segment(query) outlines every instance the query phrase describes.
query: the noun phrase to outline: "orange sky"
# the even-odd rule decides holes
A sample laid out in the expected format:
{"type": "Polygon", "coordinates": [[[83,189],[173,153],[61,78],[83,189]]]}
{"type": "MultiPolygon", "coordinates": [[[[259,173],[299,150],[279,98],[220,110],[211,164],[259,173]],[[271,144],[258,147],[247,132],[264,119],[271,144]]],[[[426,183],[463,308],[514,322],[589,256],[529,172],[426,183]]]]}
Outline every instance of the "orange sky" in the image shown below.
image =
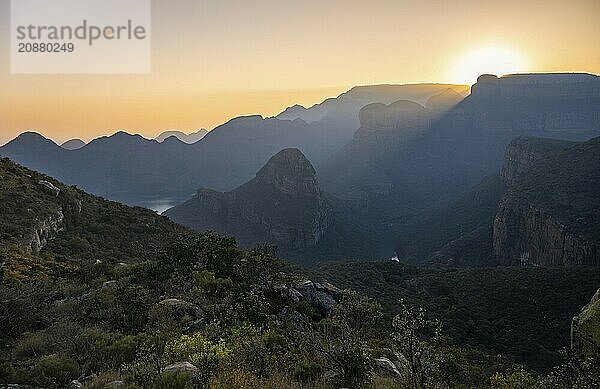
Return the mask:
{"type": "Polygon", "coordinates": [[[542,1],[504,1],[456,0],[452,1],[346,0],[261,1],[257,0],[153,0],[152,73],[145,75],[11,75],[9,64],[9,0],[0,0],[0,117],[0,144],[27,130],[36,130],[60,142],[76,136],[86,140],[121,129],[151,137],[166,129],[178,129],[188,132],[204,127],[209,129],[237,115],[258,113],[271,116],[295,103],[309,105],[338,94],[354,85],[378,83],[439,82],[463,82],[471,80],[475,71],[486,71],[495,58],[479,62],[478,52],[508,53],[517,71],[581,71],[600,74],[600,0],[542,1]],[[464,73],[465,61],[479,63],[464,73]]]}

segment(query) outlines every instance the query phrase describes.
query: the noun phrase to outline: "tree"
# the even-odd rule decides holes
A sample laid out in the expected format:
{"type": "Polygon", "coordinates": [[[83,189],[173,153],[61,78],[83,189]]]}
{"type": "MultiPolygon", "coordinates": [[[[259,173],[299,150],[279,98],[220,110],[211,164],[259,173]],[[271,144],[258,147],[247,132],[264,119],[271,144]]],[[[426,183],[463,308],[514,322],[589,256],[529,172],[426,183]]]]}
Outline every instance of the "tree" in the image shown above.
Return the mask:
{"type": "Polygon", "coordinates": [[[439,369],[439,357],[431,344],[440,336],[441,330],[440,325],[438,321],[428,319],[423,308],[416,309],[407,307],[402,300],[400,303],[401,310],[399,314],[395,316],[392,323],[393,329],[392,338],[394,345],[394,351],[401,365],[405,365],[405,369],[400,369],[407,371],[407,380],[410,388],[419,389],[430,387],[439,369]]]}
{"type": "Polygon", "coordinates": [[[341,302],[333,307],[333,318],[338,321],[345,324],[351,332],[361,337],[371,330],[382,315],[382,308],[380,304],[367,297],[361,295],[355,291],[348,289],[343,292],[343,296],[341,302]]]}

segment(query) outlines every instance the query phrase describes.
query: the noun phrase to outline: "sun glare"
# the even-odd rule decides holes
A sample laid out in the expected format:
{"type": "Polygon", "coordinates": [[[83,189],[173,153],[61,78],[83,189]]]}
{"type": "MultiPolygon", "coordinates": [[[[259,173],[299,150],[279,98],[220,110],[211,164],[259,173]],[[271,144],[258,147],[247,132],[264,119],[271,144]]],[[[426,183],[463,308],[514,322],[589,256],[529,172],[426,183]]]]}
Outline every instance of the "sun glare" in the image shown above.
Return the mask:
{"type": "Polygon", "coordinates": [[[527,66],[523,57],[515,51],[507,48],[499,47],[485,47],[469,52],[457,61],[452,71],[453,82],[468,84],[474,84],[478,76],[482,74],[494,74],[499,76],[507,74],[523,72],[526,71],[527,66]]]}

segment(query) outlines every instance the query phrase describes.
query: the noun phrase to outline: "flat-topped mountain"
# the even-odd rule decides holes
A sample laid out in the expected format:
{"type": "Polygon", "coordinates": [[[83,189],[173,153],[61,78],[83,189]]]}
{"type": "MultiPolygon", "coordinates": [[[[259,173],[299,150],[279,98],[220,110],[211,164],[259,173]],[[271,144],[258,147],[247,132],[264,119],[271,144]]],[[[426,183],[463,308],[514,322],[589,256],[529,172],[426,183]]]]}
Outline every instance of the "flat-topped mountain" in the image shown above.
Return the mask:
{"type": "MultiPolygon", "coordinates": [[[[340,250],[336,255],[353,255],[350,247],[342,247],[347,236],[336,236],[345,226],[334,210],[333,202],[321,191],[315,169],[305,156],[297,149],[290,148],[281,151],[275,155],[256,173],[256,177],[230,192],[219,192],[209,189],[199,189],[194,197],[188,201],[165,212],[164,215],[177,222],[196,230],[215,230],[220,233],[234,236],[242,246],[252,246],[258,243],[269,243],[277,245],[283,256],[294,257],[299,255],[316,256],[324,255],[325,246],[332,244],[333,237],[340,240],[336,243],[340,250]]],[[[360,244],[366,253],[371,246],[365,238],[360,244]]]]}
{"type": "Polygon", "coordinates": [[[549,73],[547,74],[512,74],[503,76],[499,78],[494,75],[484,75],[480,76],[471,91],[471,95],[478,97],[532,97],[536,96],[549,97],[600,97],[600,78],[595,75],[584,73],[549,73]]]}

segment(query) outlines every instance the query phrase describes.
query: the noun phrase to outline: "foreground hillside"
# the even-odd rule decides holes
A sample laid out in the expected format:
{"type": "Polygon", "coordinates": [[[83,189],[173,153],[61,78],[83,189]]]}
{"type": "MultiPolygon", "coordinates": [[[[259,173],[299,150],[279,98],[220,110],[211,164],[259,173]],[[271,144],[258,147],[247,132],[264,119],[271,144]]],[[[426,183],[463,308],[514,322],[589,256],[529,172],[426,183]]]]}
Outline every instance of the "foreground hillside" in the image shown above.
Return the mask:
{"type": "MultiPolygon", "coordinates": [[[[404,343],[394,341],[389,324],[382,321],[381,308],[378,304],[349,290],[343,291],[330,284],[314,283],[303,278],[274,256],[272,246],[260,246],[248,251],[238,248],[234,240],[211,233],[195,234],[149,211],[108,202],[2,159],[0,163],[0,237],[0,381],[49,388],[80,387],[180,388],[203,387],[228,388],[237,387],[266,388],[301,387],[392,387],[417,380],[417,371],[404,365],[405,357],[392,351],[404,343]]],[[[490,365],[473,379],[484,383],[495,370],[490,365]]],[[[409,318],[415,313],[407,310],[402,317],[409,318]]],[[[398,325],[396,332],[411,330],[398,325]]]]}

